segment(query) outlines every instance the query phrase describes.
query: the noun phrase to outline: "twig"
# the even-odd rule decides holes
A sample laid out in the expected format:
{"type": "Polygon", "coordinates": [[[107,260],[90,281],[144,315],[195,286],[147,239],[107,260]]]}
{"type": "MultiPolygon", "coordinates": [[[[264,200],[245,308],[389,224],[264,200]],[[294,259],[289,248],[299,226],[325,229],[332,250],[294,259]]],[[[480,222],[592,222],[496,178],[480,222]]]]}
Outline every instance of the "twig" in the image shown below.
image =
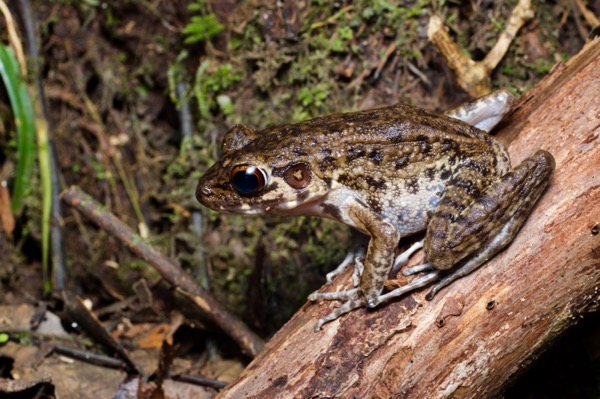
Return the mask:
{"type": "Polygon", "coordinates": [[[140,370],[129,356],[123,347],[104,327],[93,313],[87,308],[84,305],[79,298],[72,294],[65,291],[61,294],[65,305],[65,310],[68,318],[74,321],[95,341],[118,354],[121,359],[125,362],[127,370],[140,375],[140,370]]]}
{"type": "Polygon", "coordinates": [[[11,13],[9,9],[4,0],[0,0],[0,11],[4,16],[6,20],[6,27],[8,31],[9,36],[9,40],[15,51],[16,57],[20,66],[22,75],[25,76],[27,75],[27,66],[21,43],[17,34],[13,18],[11,13]]]}
{"type": "Polygon", "coordinates": [[[583,16],[586,21],[592,28],[596,27],[600,24],[600,20],[596,17],[594,13],[589,10],[581,0],[574,0],[576,5],[579,10],[579,11],[583,16]]]}
{"type": "Polygon", "coordinates": [[[92,364],[115,369],[126,369],[126,363],[119,359],[98,354],[88,351],[81,350],[56,344],[51,351],[55,353],[92,364]]]}
{"type": "Polygon", "coordinates": [[[207,386],[219,390],[224,388],[227,384],[227,383],[213,379],[205,377],[186,374],[178,374],[171,377],[172,379],[177,381],[189,383],[202,386],[207,386]]]}
{"type": "Polygon", "coordinates": [[[501,61],[518,31],[534,14],[529,0],[519,0],[510,17],[505,29],[494,46],[482,61],[476,62],[464,55],[445,29],[441,19],[437,16],[431,16],[427,33],[430,40],[440,51],[450,66],[456,73],[459,85],[474,97],[479,97],[490,92],[490,73],[501,61]]]}
{"type": "Polygon", "coordinates": [[[169,283],[176,287],[179,293],[189,298],[193,305],[209,319],[217,325],[237,342],[245,353],[254,356],[262,350],[264,343],[262,339],[248,329],[244,324],[231,314],[209,293],[200,286],[179,266],[163,254],[157,251],[122,222],[114,215],[102,209],[98,203],[78,188],[72,186],[61,194],[62,199],[81,212],[99,226],[117,238],[135,254],[147,262],[169,283]]]}

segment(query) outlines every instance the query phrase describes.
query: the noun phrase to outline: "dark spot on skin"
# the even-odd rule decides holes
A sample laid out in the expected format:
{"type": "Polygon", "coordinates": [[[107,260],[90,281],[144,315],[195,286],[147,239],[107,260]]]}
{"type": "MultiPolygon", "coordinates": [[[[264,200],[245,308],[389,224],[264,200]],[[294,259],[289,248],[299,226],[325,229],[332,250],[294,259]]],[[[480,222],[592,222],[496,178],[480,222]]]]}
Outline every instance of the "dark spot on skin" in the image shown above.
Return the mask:
{"type": "Polygon", "coordinates": [[[326,214],[330,215],[336,219],[340,220],[339,219],[341,215],[340,211],[338,207],[332,204],[326,203],[325,203],[321,205],[321,206],[326,214]]]}
{"type": "Polygon", "coordinates": [[[374,189],[380,189],[385,188],[386,184],[386,182],[382,179],[376,179],[370,176],[367,176],[365,180],[370,187],[374,189]]]}
{"type": "Polygon", "coordinates": [[[600,225],[596,224],[596,225],[592,227],[591,231],[592,235],[597,235],[600,231],[600,225]]]}
{"type": "Polygon", "coordinates": [[[462,189],[466,194],[474,198],[476,198],[480,196],[480,190],[474,185],[472,181],[460,179],[457,178],[452,181],[451,184],[454,187],[462,189]]]}
{"type": "Polygon", "coordinates": [[[363,157],[366,153],[365,149],[362,147],[358,146],[356,147],[352,147],[348,149],[346,154],[346,158],[348,162],[351,162],[356,159],[359,158],[363,157]]]}
{"type": "Polygon", "coordinates": [[[495,306],[495,300],[493,299],[491,300],[489,300],[486,305],[486,310],[492,310],[495,306]]]}
{"type": "Polygon", "coordinates": [[[451,155],[448,159],[448,164],[452,166],[456,164],[457,160],[457,156],[455,155],[451,155]]]}
{"type": "Polygon", "coordinates": [[[310,194],[309,191],[301,191],[297,196],[297,200],[301,202],[305,200],[309,195],[310,194]]]}
{"type": "Polygon", "coordinates": [[[396,170],[401,169],[405,167],[409,164],[409,157],[410,156],[404,155],[399,158],[395,160],[395,168],[396,170]]]}
{"type": "Polygon", "coordinates": [[[404,126],[399,126],[395,127],[391,127],[387,130],[386,134],[386,138],[391,141],[390,142],[394,143],[403,142],[405,134],[404,133],[404,126]]]}
{"type": "Polygon", "coordinates": [[[440,201],[440,205],[446,206],[451,208],[457,211],[457,213],[458,213],[462,212],[463,208],[463,206],[450,197],[446,196],[440,201]]]}
{"type": "Polygon", "coordinates": [[[304,151],[303,151],[302,147],[298,146],[296,146],[293,150],[292,152],[294,156],[305,156],[308,154],[304,151]]]}
{"type": "Polygon", "coordinates": [[[382,162],[384,158],[383,155],[380,150],[373,149],[369,154],[369,158],[377,165],[378,165],[382,162]]]}
{"type": "Polygon", "coordinates": [[[443,169],[440,176],[442,180],[446,180],[450,178],[452,175],[452,171],[448,169],[443,169]]]}
{"type": "Polygon", "coordinates": [[[372,197],[368,199],[368,203],[370,208],[377,213],[380,213],[382,210],[383,209],[379,200],[375,198],[372,197]]]}
{"type": "Polygon", "coordinates": [[[438,328],[442,328],[445,324],[445,320],[442,318],[439,319],[435,322],[437,323],[435,323],[438,328]]]}
{"type": "Polygon", "coordinates": [[[349,178],[347,174],[339,174],[337,178],[337,181],[344,184],[348,182],[349,180],[349,178]]]}
{"type": "MultiPolygon", "coordinates": [[[[436,211],[435,216],[445,220],[454,221],[455,215],[452,213],[441,210],[437,212],[436,211]]],[[[437,238],[445,238],[447,232],[443,231],[432,231],[430,232],[428,231],[429,234],[433,234],[436,236],[440,236],[437,238]]]]}
{"type": "Polygon", "coordinates": [[[487,161],[475,160],[471,158],[469,158],[461,163],[461,167],[465,167],[474,171],[481,175],[486,176],[489,174],[489,165],[487,161]]]}
{"type": "Polygon", "coordinates": [[[422,155],[429,155],[431,152],[431,145],[427,142],[422,142],[424,143],[419,143],[419,147],[422,155]]]}
{"type": "Polygon", "coordinates": [[[318,163],[318,167],[320,171],[324,172],[331,168],[331,164],[335,162],[335,158],[329,155],[325,155],[322,160],[318,163]]]}
{"type": "Polygon", "coordinates": [[[424,173],[427,178],[431,180],[433,179],[437,170],[436,168],[432,167],[424,170],[424,173]]]}
{"type": "Polygon", "coordinates": [[[427,142],[427,137],[425,135],[421,134],[416,136],[415,140],[419,142],[427,142]]]}
{"type": "Polygon", "coordinates": [[[418,177],[414,176],[410,178],[406,180],[405,180],[404,184],[405,188],[408,193],[415,194],[418,192],[419,188],[419,182],[418,177]]]}

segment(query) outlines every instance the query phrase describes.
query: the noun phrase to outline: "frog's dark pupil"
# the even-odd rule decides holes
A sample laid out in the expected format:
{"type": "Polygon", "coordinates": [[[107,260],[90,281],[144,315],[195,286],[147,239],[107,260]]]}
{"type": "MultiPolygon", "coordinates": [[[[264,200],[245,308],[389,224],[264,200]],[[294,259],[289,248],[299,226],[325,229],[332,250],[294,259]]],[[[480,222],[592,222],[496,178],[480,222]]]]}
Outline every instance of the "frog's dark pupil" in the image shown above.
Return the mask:
{"type": "Polygon", "coordinates": [[[248,173],[244,170],[235,173],[232,178],[232,183],[237,191],[244,194],[251,194],[259,190],[262,185],[260,180],[256,173],[248,173]]]}

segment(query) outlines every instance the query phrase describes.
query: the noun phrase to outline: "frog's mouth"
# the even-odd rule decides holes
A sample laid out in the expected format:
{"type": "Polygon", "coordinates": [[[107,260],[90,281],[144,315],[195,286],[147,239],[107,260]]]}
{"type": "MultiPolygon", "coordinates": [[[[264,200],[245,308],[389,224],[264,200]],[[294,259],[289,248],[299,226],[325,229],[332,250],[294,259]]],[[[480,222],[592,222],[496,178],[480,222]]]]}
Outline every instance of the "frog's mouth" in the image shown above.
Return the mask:
{"type": "Polygon", "coordinates": [[[323,202],[323,197],[312,199],[308,199],[302,200],[298,199],[287,201],[275,200],[259,201],[252,204],[244,202],[233,205],[230,204],[225,206],[211,207],[213,209],[223,212],[248,215],[267,214],[286,216],[297,216],[301,215],[310,216],[318,216],[322,214],[322,210],[319,205],[323,202]]]}
{"type": "Polygon", "coordinates": [[[324,195],[311,197],[308,195],[300,195],[292,200],[283,200],[282,197],[269,199],[263,197],[254,199],[248,198],[230,198],[224,201],[212,201],[209,195],[205,192],[197,195],[199,202],[203,205],[209,208],[220,212],[249,215],[268,214],[286,216],[297,216],[301,215],[312,216],[320,216],[323,212],[321,205],[324,199],[324,195]]]}

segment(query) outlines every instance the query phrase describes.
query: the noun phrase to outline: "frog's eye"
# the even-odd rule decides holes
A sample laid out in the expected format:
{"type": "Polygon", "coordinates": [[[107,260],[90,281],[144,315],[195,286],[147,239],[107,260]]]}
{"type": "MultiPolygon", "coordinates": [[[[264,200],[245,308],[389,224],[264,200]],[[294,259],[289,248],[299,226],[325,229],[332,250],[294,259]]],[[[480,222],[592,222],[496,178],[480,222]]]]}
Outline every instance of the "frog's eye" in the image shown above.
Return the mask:
{"type": "Polygon", "coordinates": [[[234,189],[241,195],[252,195],[258,193],[264,188],[266,181],[266,175],[261,169],[255,166],[245,164],[236,166],[231,170],[230,177],[230,181],[234,189]]]}

